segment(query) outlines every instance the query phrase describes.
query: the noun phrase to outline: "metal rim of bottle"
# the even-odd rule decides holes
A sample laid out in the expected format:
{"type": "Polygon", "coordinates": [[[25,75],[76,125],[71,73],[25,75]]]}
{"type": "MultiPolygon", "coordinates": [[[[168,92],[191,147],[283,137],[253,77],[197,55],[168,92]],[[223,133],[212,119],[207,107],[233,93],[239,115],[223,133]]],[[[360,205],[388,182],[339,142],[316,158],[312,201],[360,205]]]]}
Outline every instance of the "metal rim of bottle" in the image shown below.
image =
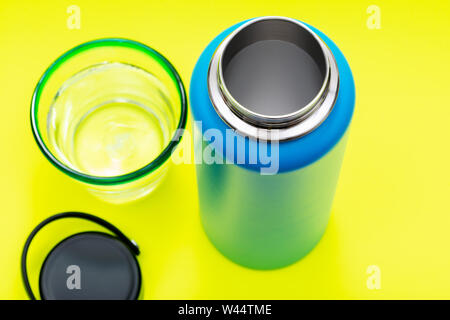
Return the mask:
{"type": "Polygon", "coordinates": [[[339,86],[339,74],[337,64],[331,51],[322,39],[305,24],[294,19],[277,16],[267,16],[253,19],[243,24],[226,37],[218,47],[211,60],[208,71],[208,88],[210,99],[216,111],[223,121],[239,133],[250,138],[267,141],[277,140],[281,141],[295,139],[305,135],[315,129],[325,120],[335,104],[339,86]],[[233,98],[226,86],[223,75],[222,60],[225,50],[236,35],[251,25],[266,20],[281,20],[293,23],[307,32],[319,45],[324,59],[326,71],[322,86],[317,94],[308,104],[289,114],[277,115],[265,115],[250,110],[233,98]]]}

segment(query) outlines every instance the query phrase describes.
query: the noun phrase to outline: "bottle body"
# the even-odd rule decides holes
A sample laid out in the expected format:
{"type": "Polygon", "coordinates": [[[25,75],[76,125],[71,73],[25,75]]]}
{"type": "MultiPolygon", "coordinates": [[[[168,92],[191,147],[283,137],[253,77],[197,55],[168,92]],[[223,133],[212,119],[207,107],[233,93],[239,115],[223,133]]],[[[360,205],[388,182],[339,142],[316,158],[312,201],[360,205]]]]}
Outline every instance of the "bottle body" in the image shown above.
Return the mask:
{"type": "MultiPolygon", "coordinates": [[[[270,269],[279,268],[295,262],[311,251],[321,238],[327,226],[348,136],[348,129],[354,108],[354,87],[352,75],[345,59],[337,47],[324,35],[317,30],[313,29],[333,52],[339,72],[339,91],[331,111],[324,121],[316,128],[304,135],[277,142],[277,172],[269,174],[262,174],[260,162],[253,164],[239,162],[235,154],[230,155],[225,146],[223,153],[214,156],[224,159],[213,163],[202,163],[196,165],[199,195],[201,220],[207,235],[216,248],[227,257],[238,264],[255,269],[270,269]]],[[[194,126],[198,133],[194,135],[196,142],[195,155],[197,159],[204,157],[204,151],[211,142],[207,133],[211,128],[225,133],[230,127],[214,106],[206,83],[211,60],[218,46],[244,22],[226,30],[210,43],[198,61],[191,80],[191,108],[196,122],[194,126]]],[[[256,149],[258,153],[267,151],[262,146],[266,141],[245,136],[234,129],[234,135],[245,140],[245,150],[256,149]]]]}
{"type": "Polygon", "coordinates": [[[346,135],[326,156],[304,168],[290,172],[271,175],[262,175],[258,172],[245,169],[239,166],[222,164],[197,165],[197,176],[199,192],[201,220],[205,231],[212,243],[226,256],[239,264],[256,269],[271,269],[289,265],[307,254],[320,240],[327,226],[346,143],[346,135]]]}

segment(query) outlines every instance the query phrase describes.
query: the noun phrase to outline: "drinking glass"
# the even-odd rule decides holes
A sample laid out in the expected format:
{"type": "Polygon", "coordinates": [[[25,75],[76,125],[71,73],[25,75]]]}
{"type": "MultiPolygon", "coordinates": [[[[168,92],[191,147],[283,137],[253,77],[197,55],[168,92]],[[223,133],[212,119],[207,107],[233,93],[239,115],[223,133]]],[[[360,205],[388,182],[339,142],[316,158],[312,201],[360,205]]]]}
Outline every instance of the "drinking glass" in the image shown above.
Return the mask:
{"type": "Polygon", "coordinates": [[[138,199],[148,194],[159,185],[170,166],[169,158],[179,142],[186,124],[187,106],[185,90],[179,74],[168,60],[155,50],[143,44],[128,39],[101,39],[82,44],[70,50],[57,59],[44,73],[36,86],[31,102],[31,124],[34,137],[40,149],[49,161],[60,170],[71,177],[87,185],[92,193],[105,201],[113,203],[123,203],[138,199]]]}

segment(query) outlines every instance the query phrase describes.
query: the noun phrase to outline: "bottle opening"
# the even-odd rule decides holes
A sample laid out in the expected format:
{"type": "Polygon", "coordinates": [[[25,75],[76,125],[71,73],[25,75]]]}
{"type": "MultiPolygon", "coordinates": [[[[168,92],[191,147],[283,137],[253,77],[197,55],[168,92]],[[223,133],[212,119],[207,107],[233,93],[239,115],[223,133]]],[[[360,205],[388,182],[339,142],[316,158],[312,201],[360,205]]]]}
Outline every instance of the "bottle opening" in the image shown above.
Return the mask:
{"type": "Polygon", "coordinates": [[[339,79],[337,67],[332,53],[319,36],[306,25],[297,20],[284,17],[267,16],[250,20],[236,29],[219,45],[210,62],[208,77],[208,90],[213,105],[220,116],[227,124],[242,134],[259,139],[271,140],[271,130],[280,129],[280,140],[287,140],[296,138],[306,134],[323,122],[333,107],[337,94],[339,79]]]}
{"type": "Polygon", "coordinates": [[[283,116],[299,111],[310,103],[318,94],[326,79],[327,71],[326,59],[319,43],[309,30],[304,29],[299,25],[286,20],[273,19],[259,21],[249,25],[236,34],[225,49],[222,60],[223,83],[235,100],[242,106],[253,112],[266,116],[283,116]]]}

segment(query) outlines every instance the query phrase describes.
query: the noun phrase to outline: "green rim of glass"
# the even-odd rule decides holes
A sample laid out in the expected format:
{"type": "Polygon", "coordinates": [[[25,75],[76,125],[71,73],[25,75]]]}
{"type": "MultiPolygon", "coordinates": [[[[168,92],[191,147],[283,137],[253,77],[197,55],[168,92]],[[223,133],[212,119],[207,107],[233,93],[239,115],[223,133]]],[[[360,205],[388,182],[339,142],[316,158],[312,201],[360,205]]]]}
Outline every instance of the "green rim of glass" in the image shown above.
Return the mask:
{"type": "Polygon", "coordinates": [[[155,50],[141,43],[132,40],[117,38],[108,38],[90,41],[77,46],[71,49],[62,55],[49,66],[40,79],[33,93],[30,112],[32,132],[39,147],[42,152],[50,162],[60,170],[71,177],[83,182],[99,185],[109,185],[120,184],[133,181],[153,171],[163,164],[170,156],[173,150],[181,140],[182,136],[182,132],[186,125],[187,119],[187,100],[184,85],[178,73],[174,67],[165,57],[155,50]],[[72,57],[80,53],[91,49],[106,46],[112,47],[116,46],[134,49],[145,53],[167,71],[173,81],[176,85],[180,99],[181,109],[179,122],[174,135],[164,150],[151,162],[145,166],[135,171],[123,175],[108,177],[101,177],[89,175],[75,170],[62,163],[53,155],[47,147],[42,138],[39,130],[37,113],[40,97],[47,81],[55,71],[64,63],[72,57]]]}

